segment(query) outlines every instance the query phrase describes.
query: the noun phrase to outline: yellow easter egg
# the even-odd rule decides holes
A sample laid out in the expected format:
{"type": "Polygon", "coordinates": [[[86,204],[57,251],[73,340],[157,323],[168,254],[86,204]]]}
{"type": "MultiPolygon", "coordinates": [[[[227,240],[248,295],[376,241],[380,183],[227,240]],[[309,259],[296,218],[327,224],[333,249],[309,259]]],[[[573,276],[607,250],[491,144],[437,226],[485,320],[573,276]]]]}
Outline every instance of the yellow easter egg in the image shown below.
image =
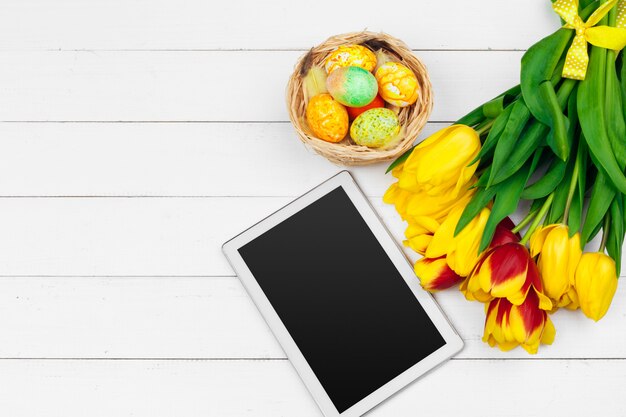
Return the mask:
{"type": "Polygon", "coordinates": [[[394,62],[387,62],[379,67],[376,71],[375,75],[379,88],[379,93],[386,102],[399,107],[406,107],[416,102],[420,93],[420,87],[417,78],[411,69],[402,64],[394,62]]]}
{"type": "Polygon", "coordinates": [[[372,71],[376,66],[377,60],[375,54],[369,49],[361,45],[342,45],[329,54],[325,61],[324,66],[328,74],[341,67],[354,66],[360,67],[368,71],[372,71]]]}
{"type": "Polygon", "coordinates": [[[388,146],[394,142],[398,137],[401,127],[398,117],[392,110],[385,108],[374,108],[364,112],[355,119],[350,129],[350,134],[355,143],[365,146],[375,148],[383,148],[388,146]]]}
{"type": "Polygon", "coordinates": [[[317,138],[330,142],[339,142],[345,137],[348,131],[349,121],[348,114],[346,108],[338,102],[332,98],[330,94],[325,93],[314,96],[309,102],[306,109],[306,119],[309,126],[317,138]]]}

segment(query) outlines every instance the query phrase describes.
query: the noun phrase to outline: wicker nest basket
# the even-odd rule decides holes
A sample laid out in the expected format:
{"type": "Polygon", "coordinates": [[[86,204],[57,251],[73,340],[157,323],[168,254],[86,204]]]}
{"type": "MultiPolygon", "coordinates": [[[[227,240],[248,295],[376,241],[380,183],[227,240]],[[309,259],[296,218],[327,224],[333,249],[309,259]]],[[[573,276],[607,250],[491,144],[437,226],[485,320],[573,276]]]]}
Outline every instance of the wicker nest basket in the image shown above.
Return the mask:
{"type": "Polygon", "coordinates": [[[332,162],[343,165],[365,165],[393,159],[400,155],[410,148],[427,121],[431,112],[433,103],[431,85],[426,68],[405,43],[384,33],[376,33],[364,31],[333,36],[301,57],[297,63],[287,86],[287,105],[290,118],[302,142],[332,162]],[[339,45],[361,44],[375,51],[382,49],[414,72],[420,85],[420,96],[415,104],[399,109],[398,116],[402,126],[401,137],[394,148],[379,149],[356,145],[349,136],[337,143],[326,142],[314,136],[305,119],[306,102],[304,96],[303,79],[312,65],[321,65],[329,53],[335,50],[339,45]]]}

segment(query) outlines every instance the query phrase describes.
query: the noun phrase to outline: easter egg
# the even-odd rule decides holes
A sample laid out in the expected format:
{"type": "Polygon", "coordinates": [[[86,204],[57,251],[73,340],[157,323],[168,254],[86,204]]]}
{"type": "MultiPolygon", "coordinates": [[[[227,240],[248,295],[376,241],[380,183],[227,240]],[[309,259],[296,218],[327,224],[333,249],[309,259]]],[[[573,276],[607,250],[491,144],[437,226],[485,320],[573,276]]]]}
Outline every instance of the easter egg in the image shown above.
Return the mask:
{"type": "Polygon", "coordinates": [[[366,111],[355,119],[350,129],[350,134],[352,138],[357,144],[375,148],[384,147],[388,145],[396,139],[400,130],[400,123],[398,117],[392,110],[385,108],[375,108],[366,111]]]}
{"type": "Polygon", "coordinates": [[[324,66],[328,74],[341,67],[354,66],[360,67],[368,71],[371,71],[375,68],[377,61],[375,54],[369,49],[361,45],[342,45],[329,54],[324,63],[324,66]]]}
{"type": "Polygon", "coordinates": [[[329,75],[326,81],[327,90],[335,100],[344,105],[352,107],[361,107],[367,105],[373,101],[376,96],[378,89],[377,81],[371,72],[359,67],[351,66],[338,68],[329,75]]]}
{"type": "Polygon", "coordinates": [[[339,142],[346,136],[349,123],[348,114],[344,106],[337,102],[328,94],[325,93],[314,96],[309,102],[306,109],[306,119],[308,124],[315,136],[329,142],[339,142]]]}
{"type": "Polygon", "coordinates": [[[378,94],[373,101],[369,104],[365,106],[361,107],[347,107],[348,114],[350,119],[353,120],[357,118],[361,114],[366,111],[370,109],[375,108],[385,107],[385,103],[383,99],[378,94]]]}
{"type": "Polygon", "coordinates": [[[420,87],[417,78],[411,69],[402,64],[394,62],[387,62],[379,67],[376,71],[375,76],[379,86],[379,92],[381,96],[386,102],[399,107],[406,107],[416,102],[420,93],[420,87]]]}

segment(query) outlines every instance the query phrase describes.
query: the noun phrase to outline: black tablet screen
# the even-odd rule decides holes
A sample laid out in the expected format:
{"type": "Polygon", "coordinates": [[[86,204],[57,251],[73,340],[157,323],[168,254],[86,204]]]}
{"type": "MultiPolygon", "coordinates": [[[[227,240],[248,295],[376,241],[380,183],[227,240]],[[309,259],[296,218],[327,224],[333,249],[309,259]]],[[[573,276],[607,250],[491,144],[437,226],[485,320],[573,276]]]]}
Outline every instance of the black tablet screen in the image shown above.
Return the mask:
{"type": "Polygon", "coordinates": [[[444,340],[419,303],[343,189],[339,187],[239,249],[240,254],[281,319],[339,412],[343,412],[445,344],[444,340]]]}

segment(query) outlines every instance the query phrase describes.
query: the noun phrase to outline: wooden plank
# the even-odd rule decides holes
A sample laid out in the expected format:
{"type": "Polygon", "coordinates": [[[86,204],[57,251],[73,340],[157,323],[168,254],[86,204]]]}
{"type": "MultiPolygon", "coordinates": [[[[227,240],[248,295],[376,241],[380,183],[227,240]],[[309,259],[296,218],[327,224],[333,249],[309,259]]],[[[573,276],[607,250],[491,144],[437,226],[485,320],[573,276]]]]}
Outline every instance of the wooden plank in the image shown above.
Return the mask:
{"type": "MultiPolygon", "coordinates": [[[[80,277],[51,277],[45,278],[2,277],[0,283],[0,358],[98,358],[113,359],[128,358],[209,359],[242,358],[285,359],[284,353],[236,277],[128,277],[106,278],[80,277]]],[[[626,330],[622,324],[626,316],[626,286],[620,285],[609,314],[597,324],[586,318],[580,312],[560,311],[552,316],[557,329],[556,342],[551,346],[543,346],[537,356],[530,356],[520,348],[505,354],[481,342],[484,319],[483,304],[467,302],[457,290],[450,290],[436,295],[437,300],[467,344],[458,358],[626,358],[626,330]]]]}
{"type": "MultiPolygon", "coordinates": [[[[195,276],[220,276],[233,274],[220,249],[221,245],[227,240],[289,202],[293,198],[277,197],[197,198],[130,198],[5,198],[0,200],[0,253],[2,257],[2,269],[0,275],[10,276],[37,275],[90,275],[195,276]]],[[[373,198],[372,203],[397,241],[403,240],[405,226],[392,206],[386,205],[378,198],[373,198]]],[[[417,255],[406,249],[407,256],[414,260],[417,255]]],[[[590,250],[597,248],[597,241],[589,245],[590,250]]]]}
{"type": "MultiPolygon", "coordinates": [[[[0,123],[0,136],[2,140],[0,156],[0,195],[7,196],[268,196],[297,196],[342,169],[302,145],[290,123],[105,123],[101,124],[69,123],[0,123]]],[[[367,195],[381,197],[392,181],[392,177],[384,174],[388,162],[371,166],[349,168],[367,195]]],[[[427,126],[420,137],[424,137],[448,124],[434,123],[427,126]]]]}
{"type": "MultiPolygon", "coordinates": [[[[284,361],[1,361],[0,366],[0,407],[8,415],[16,417],[86,415],[94,416],[143,416],[156,417],[176,415],[195,416],[317,416],[321,414],[290,364],[284,361]],[[23,393],[30,393],[36,400],[26,401],[23,393]]],[[[557,417],[576,415],[596,415],[600,408],[604,417],[622,416],[624,408],[622,389],[626,381],[626,361],[575,361],[565,360],[543,361],[495,361],[451,361],[386,401],[368,415],[377,416],[414,415],[418,409],[420,414],[450,417],[461,415],[473,416],[516,417],[523,415],[549,415],[557,417]]]]}
{"type": "Polygon", "coordinates": [[[402,39],[415,49],[472,49],[527,48],[532,40],[539,39],[557,28],[558,20],[545,1],[484,0],[479,7],[474,7],[461,0],[442,2],[422,2],[388,7],[373,0],[364,0],[357,2],[321,0],[304,7],[296,7],[288,0],[282,0],[265,3],[248,0],[225,2],[216,7],[214,3],[199,0],[187,1],[183,4],[164,1],[91,1],[87,3],[65,0],[52,3],[41,0],[4,0],[0,9],[0,49],[247,49],[290,48],[307,49],[333,34],[368,28],[375,31],[383,30],[402,39]]]}
{"type": "MultiPolygon", "coordinates": [[[[286,82],[301,51],[269,51],[135,52],[131,51],[113,52],[102,51],[62,52],[55,51],[0,52],[0,120],[5,121],[288,121],[284,95],[286,82]]],[[[431,121],[454,121],[475,107],[518,82],[521,52],[457,51],[425,51],[419,53],[430,70],[436,102],[431,121]]]]}

